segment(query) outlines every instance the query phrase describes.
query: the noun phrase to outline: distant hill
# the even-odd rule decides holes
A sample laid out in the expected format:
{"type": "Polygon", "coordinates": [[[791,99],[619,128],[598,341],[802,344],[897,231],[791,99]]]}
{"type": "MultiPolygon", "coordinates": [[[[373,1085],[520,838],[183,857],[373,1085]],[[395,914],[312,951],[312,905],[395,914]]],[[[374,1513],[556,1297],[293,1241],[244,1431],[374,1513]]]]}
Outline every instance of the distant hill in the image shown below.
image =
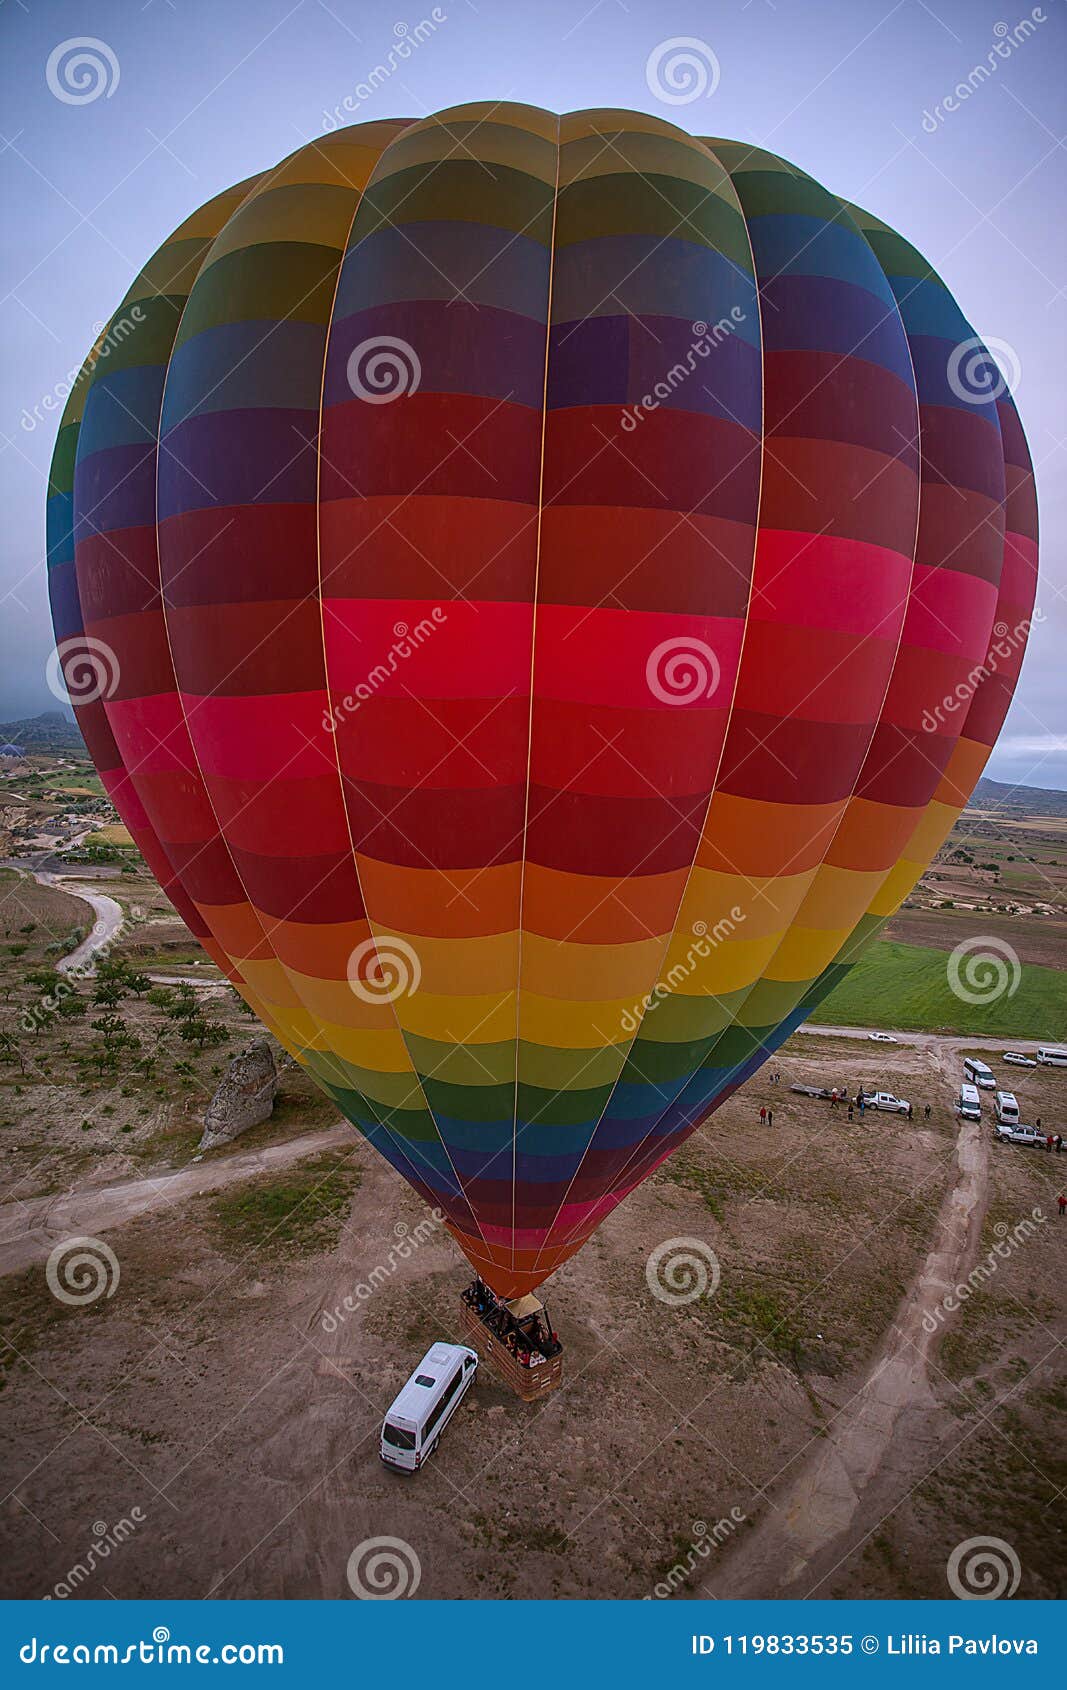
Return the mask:
{"type": "Polygon", "coordinates": [[[76,724],[58,711],[49,711],[32,718],[0,723],[0,741],[14,743],[28,753],[53,753],[84,751],[84,742],[76,724]]]}
{"type": "Polygon", "coordinates": [[[968,807],[986,810],[994,809],[1012,813],[1054,817],[1067,817],[1067,792],[1026,786],[1014,786],[982,777],[977,784],[968,807]]]}

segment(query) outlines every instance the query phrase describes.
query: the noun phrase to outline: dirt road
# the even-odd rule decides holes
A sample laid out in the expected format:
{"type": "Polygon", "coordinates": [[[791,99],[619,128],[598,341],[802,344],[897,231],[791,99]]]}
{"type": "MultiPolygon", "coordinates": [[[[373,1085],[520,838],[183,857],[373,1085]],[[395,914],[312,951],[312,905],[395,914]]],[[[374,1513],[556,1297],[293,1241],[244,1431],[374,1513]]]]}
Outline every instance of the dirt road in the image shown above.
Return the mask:
{"type": "Polygon", "coordinates": [[[120,903],[108,895],[90,891],[83,880],[76,877],[27,867],[23,864],[9,860],[4,864],[33,879],[40,885],[53,888],[91,907],[95,920],[87,937],[69,954],[56,963],[58,973],[91,972],[91,959],[110,945],[123,929],[125,919],[120,903]]]}
{"type": "Polygon", "coordinates": [[[194,1164],[176,1172],[0,1206],[0,1275],[13,1273],[46,1259],[56,1243],[72,1236],[97,1236],[148,1212],[180,1203],[200,1194],[279,1169],[353,1140],[353,1129],[344,1124],[275,1145],[194,1164]]]}
{"type": "MultiPolygon", "coordinates": [[[[937,1315],[946,1292],[965,1278],[976,1258],[987,1195],[987,1145],[979,1124],[961,1122],[956,1145],[952,1183],[941,1204],[933,1245],[892,1322],[885,1344],[862,1385],[819,1436],[794,1461],[753,1532],[728,1556],[713,1586],[716,1597],[811,1597],[877,1524],[882,1510],[871,1494],[875,1478],[885,1466],[905,1467],[917,1441],[915,1415],[935,1408],[928,1370],[931,1354],[944,1329],[937,1315]],[[908,1451],[900,1450],[906,1415],[908,1451]]],[[[943,1052],[931,1052],[938,1067],[942,1067],[943,1052]]]]}

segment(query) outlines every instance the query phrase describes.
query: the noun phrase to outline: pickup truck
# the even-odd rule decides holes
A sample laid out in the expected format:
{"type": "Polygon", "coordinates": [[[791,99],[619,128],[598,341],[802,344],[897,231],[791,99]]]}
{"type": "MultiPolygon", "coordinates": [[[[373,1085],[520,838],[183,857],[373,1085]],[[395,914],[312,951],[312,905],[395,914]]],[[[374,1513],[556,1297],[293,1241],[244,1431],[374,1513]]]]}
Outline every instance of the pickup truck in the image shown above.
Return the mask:
{"type": "Polygon", "coordinates": [[[1026,1146],[1044,1147],[1046,1143],[1046,1135],[1039,1132],[1031,1126],[1020,1124],[1010,1125],[1005,1123],[996,1125],[994,1129],[994,1137],[998,1140],[1026,1146]]]}
{"type": "Polygon", "coordinates": [[[910,1108],[909,1102],[886,1091],[879,1091],[870,1094],[864,1093],[864,1105],[866,1109],[873,1109],[907,1115],[910,1108]]]}

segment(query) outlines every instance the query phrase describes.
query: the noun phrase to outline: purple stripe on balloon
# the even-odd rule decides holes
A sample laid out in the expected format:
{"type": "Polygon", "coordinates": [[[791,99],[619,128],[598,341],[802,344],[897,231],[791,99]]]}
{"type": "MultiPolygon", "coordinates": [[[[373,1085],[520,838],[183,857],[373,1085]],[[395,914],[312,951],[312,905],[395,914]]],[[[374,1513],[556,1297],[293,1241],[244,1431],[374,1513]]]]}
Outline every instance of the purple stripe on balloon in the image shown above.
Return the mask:
{"type": "Polygon", "coordinates": [[[304,410],[250,410],[204,414],[189,419],[165,435],[159,456],[159,519],[215,505],[295,503],[314,502],[316,497],[318,415],[304,410]]]}
{"type": "Polygon", "coordinates": [[[156,454],[154,444],[137,446],[117,447],[78,461],[75,472],[74,495],[74,545],[91,535],[155,524],[155,472],[156,454]]]}
{"type": "Polygon", "coordinates": [[[431,300],[402,302],[364,311],[332,323],[327,364],[326,404],[344,403],[354,396],[380,403],[396,392],[450,393],[488,396],[539,409],[544,389],[545,330],[543,324],[512,312],[454,302],[431,300]]]}

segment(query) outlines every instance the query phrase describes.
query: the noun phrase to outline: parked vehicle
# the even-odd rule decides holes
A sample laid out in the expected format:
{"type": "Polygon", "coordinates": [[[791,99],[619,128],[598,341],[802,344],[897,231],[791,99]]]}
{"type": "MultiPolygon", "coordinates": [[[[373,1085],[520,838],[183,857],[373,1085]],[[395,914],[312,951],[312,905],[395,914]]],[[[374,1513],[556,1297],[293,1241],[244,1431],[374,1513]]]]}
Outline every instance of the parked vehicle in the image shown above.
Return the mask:
{"type": "Polygon", "coordinates": [[[871,1094],[864,1093],[865,1107],[878,1110],[906,1115],[911,1107],[908,1101],[900,1098],[887,1091],[879,1091],[871,1094]]]}
{"type": "Polygon", "coordinates": [[[987,1064],[975,1058],[966,1058],[963,1064],[964,1078],[982,1089],[995,1089],[996,1085],[995,1077],[987,1064]]]}
{"type": "Polygon", "coordinates": [[[437,1448],[442,1432],[475,1378],[478,1365],[477,1352],[464,1346],[435,1342],[387,1410],[381,1431],[380,1454],[382,1461],[393,1469],[410,1472],[418,1470],[437,1448]]]}
{"type": "Polygon", "coordinates": [[[1034,1147],[1041,1147],[1045,1145],[1045,1135],[1031,1126],[1018,1124],[1014,1126],[997,1124],[994,1129],[994,1136],[999,1141],[1034,1147]]]}
{"type": "Polygon", "coordinates": [[[868,1034],[869,1041],[896,1044],[898,1041],[894,1036],[888,1033],[879,1031],[873,1031],[868,1034]]]}
{"type": "Polygon", "coordinates": [[[1067,1067],[1067,1050],[1057,1047],[1049,1047],[1043,1046],[1038,1048],[1036,1055],[1037,1062],[1044,1065],[1067,1067]]]}
{"type": "Polygon", "coordinates": [[[1002,1059],[1006,1064],[1027,1067],[1033,1067],[1037,1065],[1036,1059],[1019,1052],[1009,1051],[1003,1053],[1002,1059]]]}
{"type": "Polygon", "coordinates": [[[963,1083],[956,1101],[956,1112],[964,1119],[974,1121],[981,1121],[981,1105],[980,1094],[973,1084],[963,1083]]]}
{"type": "Polygon", "coordinates": [[[1003,1126],[1015,1126],[1020,1124],[1019,1108],[1017,1101],[1013,1093],[998,1089],[995,1100],[995,1113],[997,1124],[1003,1126]]]}
{"type": "MultiPolygon", "coordinates": [[[[834,1088],[826,1086],[814,1086],[795,1083],[790,1086],[790,1091],[801,1095],[822,1100],[831,1100],[834,1094],[834,1088]]],[[[836,1095],[839,1102],[848,1103],[851,1099],[844,1086],[836,1088],[836,1095]]]]}

